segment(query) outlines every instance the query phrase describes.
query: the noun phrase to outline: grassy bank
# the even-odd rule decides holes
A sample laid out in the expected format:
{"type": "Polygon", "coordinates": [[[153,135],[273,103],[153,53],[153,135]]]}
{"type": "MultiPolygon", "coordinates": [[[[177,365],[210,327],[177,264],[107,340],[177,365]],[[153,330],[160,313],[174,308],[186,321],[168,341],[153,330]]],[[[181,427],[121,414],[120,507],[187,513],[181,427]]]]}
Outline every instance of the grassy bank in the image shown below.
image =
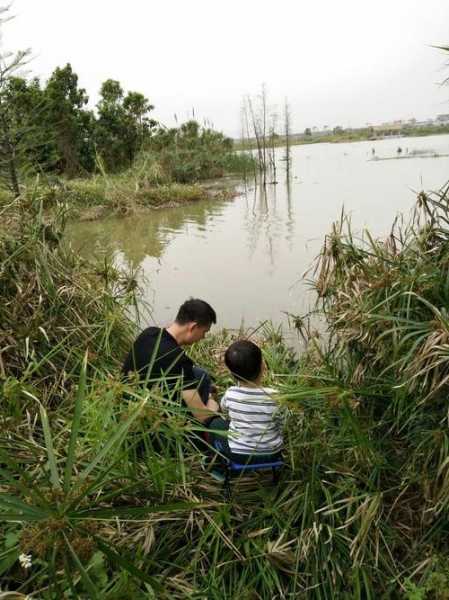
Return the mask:
{"type": "MultiPolygon", "coordinates": [[[[62,205],[66,207],[66,216],[73,219],[97,219],[111,214],[124,215],[157,208],[178,206],[186,203],[233,195],[236,181],[254,172],[254,160],[248,153],[234,152],[232,142],[217,132],[200,128],[196,122],[191,121],[177,129],[163,130],[153,137],[149,148],[140,152],[128,168],[123,167],[114,171],[109,170],[101,156],[96,154],[96,164],[92,174],[85,173],[83,177],[69,177],[46,171],[40,167],[34,170],[40,175],[22,177],[18,189],[25,204],[33,203],[38,196],[45,212],[51,212],[62,205]]],[[[5,180],[0,181],[3,186],[0,191],[0,207],[10,204],[15,199],[5,180]]]]}
{"type": "MultiPolygon", "coordinates": [[[[71,219],[92,220],[110,215],[126,215],[163,207],[175,207],[186,203],[204,200],[213,200],[217,194],[208,190],[204,184],[192,184],[168,183],[164,184],[138,183],[132,173],[128,173],[118,176],[98,176],[87,179],[74,180],[58,184],[40,185],[37,193],[43,198],[44,206],[50,210],[63,201],[68,211],[68,215],[71,219]]],[[[220,190],[221,195],[231,194],[231,187],[220,190]]]]}
{"type": "MultiPolygon", "coordinates": [[[[157,383],[150,391],[120,382],[119,367],[136,329],[126,316],[135,291],[135,280],[115,271],[110,264],[90,264],[71,254],[58,243],[64,223],[43,221],[40,201],[9,207],[10,225],[0,238],[0,573],[1,589],[38,599],[75,598],[252,598],[366,599],[371,598],[445,598],[449,580],[448,527],[447,513],[449,501],[447,412],[449,327],[448,316],[449,215],[447,189],[435,196],[420,194],[414,219],[406,225],[396,224],[388,240],[356,239],[346,218],[336,224],[326,240],[313,284],[318,292],[318,308],[329,327],[327,340],[307,331],[307,318],[295,320],[308,340],[308,352],[298,361],[272,329],[257,332],[268,367],[267,384],[277,387],[288,412],[285,428],[286,466],[277,487],[262,476],[246,476],[234,484],[233,500],[225,501],[221,486],[201,470],[197,440],[201,426],[191,420],[175,399],[163,400],[157,383]]],[[[220,358],[233,335],[223,331],[194,348],[194,358],[215,374],[220,392],[230,383],[220,358]]]]}
{"type": "MultiPolygon", "coordinates": [[[[239,180],[237,176],[223,177],[219,180],[190,183],[164,182],[159,183],[137,177],[135,170],[118,175],[98,175],[86,178],[68,180],[59,178],[39,178],[30,180],[22,188],[21,200],[26,207],[41,202],[43,210],[47,215],[60,212],[61,206],[65,208],[66,218],[78,220],[93,220],[112,215],[128,215],[155,209],[176,207],[187,203],[208,200],[212,201],[223,198],[232,197],[235,193],[235,187],[239,180]]],[[[7,210],[7,206],[15,206],[10,193],[4,192],[0,194],[0,209],[7,210]]]]}

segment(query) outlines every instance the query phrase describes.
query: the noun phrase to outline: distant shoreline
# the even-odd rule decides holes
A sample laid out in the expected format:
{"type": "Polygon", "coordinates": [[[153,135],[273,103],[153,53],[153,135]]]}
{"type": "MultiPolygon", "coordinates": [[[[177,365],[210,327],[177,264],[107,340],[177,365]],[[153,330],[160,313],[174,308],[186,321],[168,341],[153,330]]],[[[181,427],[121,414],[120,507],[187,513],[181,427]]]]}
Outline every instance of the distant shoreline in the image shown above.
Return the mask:
{"type": "MultiPolygon", "coordinates": [[[[297,137],[298,134],[292,135],[289,141],[290,146],[315,144],[322,143],[347,143],[365,141],[375,142],[391,139],[397,139],[415,137],[427,137],[437,135],[449,134],[449,125],[444,125],[435,130],[435,128],[425,128],[407,129],[396,135],[385,135],[377,137],[368,134],[367,130],[357,130],[345,131],[341,133],[325,135],[314,135],[297,137]]],[[[255,140],[244,141],[238,140],[234,140],[234,148],[237,150],[246,150],[257,149],[257,145],[255,140]]],[[[284,136],[278,136],[273,140],[267,140],[267,145],[278,147],[286,147],[286,141],[284,136]]]]}

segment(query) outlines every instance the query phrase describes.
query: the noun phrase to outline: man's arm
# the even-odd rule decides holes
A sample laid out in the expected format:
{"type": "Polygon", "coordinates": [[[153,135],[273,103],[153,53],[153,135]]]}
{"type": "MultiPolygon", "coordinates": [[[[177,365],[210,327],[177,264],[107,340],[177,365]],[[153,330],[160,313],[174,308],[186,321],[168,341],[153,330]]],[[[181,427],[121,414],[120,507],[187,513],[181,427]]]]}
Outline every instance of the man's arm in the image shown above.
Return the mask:
{"type": "Polygon", "coordinates": [[[202,400],[196,389],[187,390],[182,390],[182,398],[194,417],[200,422],[204,422],[212,417],[216,416],[219,409],[218,405],[213,398],[210,398],[205,406],[202,400]]]}

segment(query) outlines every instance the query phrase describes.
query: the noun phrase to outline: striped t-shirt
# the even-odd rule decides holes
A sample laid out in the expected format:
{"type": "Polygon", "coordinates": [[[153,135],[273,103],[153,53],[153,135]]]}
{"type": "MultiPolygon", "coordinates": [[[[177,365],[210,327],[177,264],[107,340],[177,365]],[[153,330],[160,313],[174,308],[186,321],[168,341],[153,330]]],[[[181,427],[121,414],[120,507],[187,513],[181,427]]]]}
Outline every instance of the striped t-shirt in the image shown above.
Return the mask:
{"type": "Polygon", "coordinates": [[[228,442],[231,452],[238,454],[271,454],[279,451],[283,444],[280,419],[280,407],[273,396],[276,392],[270,388],[252,388],[241,386],[232,386],[227,389],[220,403],[222,410],[230,419],[228,442]]]}

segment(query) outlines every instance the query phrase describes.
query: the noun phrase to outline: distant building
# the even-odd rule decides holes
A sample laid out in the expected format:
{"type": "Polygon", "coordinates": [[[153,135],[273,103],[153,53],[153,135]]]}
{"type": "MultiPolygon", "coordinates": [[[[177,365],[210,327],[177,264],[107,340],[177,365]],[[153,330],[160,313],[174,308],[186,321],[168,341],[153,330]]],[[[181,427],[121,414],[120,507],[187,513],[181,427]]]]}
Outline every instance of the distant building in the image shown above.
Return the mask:
{"type": "Polygon", "coordinates": [[[328,136],[332,134],[332,130],[326,128],[322,130],[318,130],[314,131],[314,135],[320,136],[321,137],[328,136]]]}
{"type": "Polygon", "coordinates": [[[432,119],[425,119],[427,120],[420,121],[416,121],[414,125],[414,127],[418,127],[416,128],[423,127],[427,127],[436,125],[440,124],[435,120],[434,122],[432,119]]]}
{"type": "Polygon", "coordinates": [[[402,122],[400,122],[394,121],[396,122],[388,123],[383,123],[379,125],[375,125],[371,128],[376,132],[383,132],[385,131],[397,133],[398,132],[402,129],[402,122]]]}
{"type": "Polygon", "coordinates": [[[445,124],[449,123],[449,114],[439,114],[441,115],[437,115],[436,120],[438,123],[439,124],[445,124]]]}

